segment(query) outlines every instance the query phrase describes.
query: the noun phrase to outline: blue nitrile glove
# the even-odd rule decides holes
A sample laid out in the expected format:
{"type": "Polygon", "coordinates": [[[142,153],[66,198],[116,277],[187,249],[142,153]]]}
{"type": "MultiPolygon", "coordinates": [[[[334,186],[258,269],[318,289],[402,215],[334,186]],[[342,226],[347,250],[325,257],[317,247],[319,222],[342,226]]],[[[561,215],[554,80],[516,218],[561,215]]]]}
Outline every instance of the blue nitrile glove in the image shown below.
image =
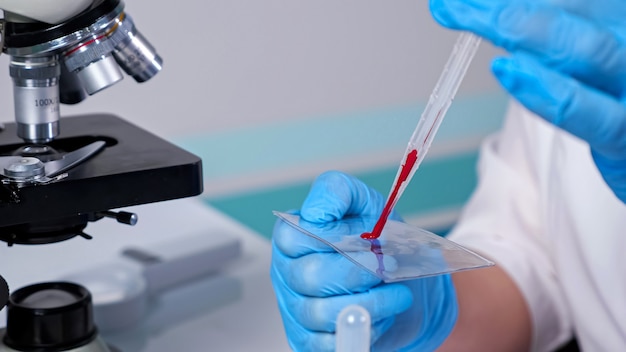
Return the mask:
{"type": "Polygon", "coordinates": [[[530,110],[559,127],[588,142],[595,163],[608,185],[622,202],[626,202],[626,1],[619,0],[430,0],[431,11],[438,22],[447,27],[472,31],[509,51],[511,57],[495,59],[492,69],[500,83],[518,100],[530,110]]]}
{"type": "MultiPolygon", "coordinates": [[[[271,276],[290,346],[296,351],[333,351],[335,346],[334,336],[336,317],[343,308],[351,304],[358,304],[369,310],[372,321],[372,350],[388,351],[403,350],[431,351],[437,348],[450,333],[456,321],[458,310],[455,291],[450,276],[446,275],[413,280],[401,283],[385,284],[379,278],[349,261],[321,242],[308,236],[279,220],[274,227],[271,276]]],[[[322,224],[341,219],[346,216],[378,216],[381,212],[385,201],[380,194],[353,177],[339,172],[332,171],[320,175],[313,185],[299,213],[302,218],[308,221],[322,224]]]]}

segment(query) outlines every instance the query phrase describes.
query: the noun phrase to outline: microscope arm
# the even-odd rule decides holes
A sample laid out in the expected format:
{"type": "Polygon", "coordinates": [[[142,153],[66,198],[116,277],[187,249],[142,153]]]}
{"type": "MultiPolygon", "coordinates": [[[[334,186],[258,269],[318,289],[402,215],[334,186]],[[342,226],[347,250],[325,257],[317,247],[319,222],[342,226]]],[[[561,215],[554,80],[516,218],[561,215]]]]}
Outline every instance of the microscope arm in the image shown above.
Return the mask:
{"type": "Polygon", "coordinates": [[[31,19],[52,24],[60,23],[76,15],[86,9],[92,4],[93,0],[57,0],[53,1],[47,0],[0,0],[0,9],[5,10],[5,17],[14,14],[18,15],[24,18],[23,22],[28,22],[33,21],[31,19]]]}

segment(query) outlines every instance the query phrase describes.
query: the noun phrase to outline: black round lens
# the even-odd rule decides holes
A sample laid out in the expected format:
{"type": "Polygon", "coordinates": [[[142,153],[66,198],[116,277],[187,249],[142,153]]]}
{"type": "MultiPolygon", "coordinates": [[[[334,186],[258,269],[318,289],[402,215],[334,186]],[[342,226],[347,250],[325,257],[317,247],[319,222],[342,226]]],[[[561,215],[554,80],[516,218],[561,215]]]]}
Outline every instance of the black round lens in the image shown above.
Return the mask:
{"type": "Polygon", "coordinates": [[[4,342],[7,346],[20,351],[43,350],[68,350],[88,344],[96,338],[97,332],[93,319],[90,293],[82,286],[66,282],[52,282],[33,285],[22,288],[10,295],[7,310],[7,324],[4,342]]]}

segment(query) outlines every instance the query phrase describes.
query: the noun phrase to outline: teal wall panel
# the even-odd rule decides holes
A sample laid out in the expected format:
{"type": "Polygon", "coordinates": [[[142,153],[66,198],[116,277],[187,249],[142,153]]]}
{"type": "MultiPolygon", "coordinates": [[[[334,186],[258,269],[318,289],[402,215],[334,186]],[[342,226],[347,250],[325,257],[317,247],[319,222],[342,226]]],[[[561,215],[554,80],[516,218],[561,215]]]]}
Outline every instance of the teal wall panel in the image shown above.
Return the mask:
{"type": "MultiPolygon", "coordinates": [[[[205,178],[207,182],[261,172],[271,172],[275,169],[283,169],[297,165],[349,158],[364,158],[370,153],[388,152],[392,155],[401,155],[418,121],[425,104],[418,103],[410,106],[390,107],[374,110],[313,117],[309,119],[290,122],[274,123],[255,126],[245,126],[240,129],[218,133],[202,132],[176,141],[178,145],[197,154],[203,159],[205,166],[205,178]]],[[[435,148],[442,145],[450,145],[468,138],[480,138],[499,128],[506,108],[507,98],[501,91],[486,94],[458,97],[451,106],[442,124],[433,144],[435,148]]]]}
{"type": "MultiPolygon", "coordinates": [[[[306,196],[317,171],[309,173],[289,173],[310,165],[323,165],[327,162],[341,160],[365,160],[371,153],[401,155],[423,108],[423,103],[410,106],[382,108],[374,111],[356,112],[317,117],[285,123],[243,127],[237,130],[217,133],[207,133],[200,131],[195,135],[176,141],[182,147],[200,156],[203,160],[205,185],[212,190],[203,195],[209,204],[266,237],[270,236],[274,220],[272,210],[298,209],[306,196]],[[263,182],[256,183],[256,177],[263,176],[263,182]],[[272,182],[274,174],[281,177],[272,182]]],[[[467,200],[476,184],[477,141],[500,128],[507,104],[507,97],[501,92],[493,92],[478,95],[458,97],[452,105],[433,144],[433,150],[440,149],[428,155],[396,207],[400,214],[408,218],[459,209],[467,200]]],[[[379,160],[351,170],[355,175],[385,195],[389,192],[398,167],[394,158],[379,160]]],[[[453,224],[441,224],[441,230],[453,224]]]]}
{"type": "MultiPolygon", "coordinates": [[[[414,216],[420,214],[462,205],[467,200],[476,185],[475,165],[477,156],[476,152],[471,152],[466,154],[456,155],[424,162],[405,191],[404,195],[395,207],[402,216],[414,216]]],[[[294,183],[268,189],[259,190],[236,195],[205,198],[208,203],[266,237],[270,238],[274,220],[272,210],[282,211],[299,208],[307,194],[311,183],[294,183]]],[[[354,175],[386,196],[397,173],[397,168],[382,168],[384,169],[360,172],[354,175]]]]}

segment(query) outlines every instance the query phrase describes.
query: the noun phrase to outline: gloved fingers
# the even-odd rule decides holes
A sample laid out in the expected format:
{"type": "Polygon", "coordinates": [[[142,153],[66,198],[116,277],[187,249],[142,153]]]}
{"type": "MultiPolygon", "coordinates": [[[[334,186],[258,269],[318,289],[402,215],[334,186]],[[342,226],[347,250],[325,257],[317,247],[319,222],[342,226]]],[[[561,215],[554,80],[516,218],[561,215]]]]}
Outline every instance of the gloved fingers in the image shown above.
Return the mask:
{"type": "MultiPolygon", "coordinates": [[[[332,312],[328,314],[330,321],[323,327],[327,328],[323,332],[318,329],[311,329],[306,327],[314,325],[311,322],[303,321],[301,315],[301,308],[312,304],[312,298],[298,294],[289,288],[286,284],[276,266],[272,265],[270,273],[277,299],[285,330],[290,346],[296,351],[333,351],[335,347],[335,339],[336,319],[339,313],[334,318],[331,318],[335,311],[339,311],[352,302],[343,306],[333,307],[332,312]]],[[[393,324],[396,315],[394,315],[375,321],[374,317],[380,316],[380,312],[372,317],[371,342],[373,343],[379,339],[393,324]]],[[[398,296],[404,301],[407,301],[406,292],[398,296]]],[[[324,299],[317,299],[321,310],[325,308],[318,301],[324,299]]],[[[334,296],[332,301],[338,301],[334,296]]],[[[325,313],[317,313],[321,316],[325,313]]]]}
{"type": "Polygon", "coordinates": [[[309,193],[302,206],[301,215],[305,220],[312,222],[328,222],[338,220],[349,215],[377,217],[381,213],[384,205],[384,200],[381,194],[368,186],[353,176],[337,171],[328,171],[317,177],[312,186],[309,193]]]}
{"type": "Polygon", "coordinates": [[[623,136],[626,130],[626,106],[614,98],[599,91],[584,85],[570,77],[558,73],[545,67],[531,58],[519,56],[511,59],[500,58],[494,62],[493,70],[500,83],[517,99],[530,110],[557,126],[588,142],[592,149],[610,158],[622,160],[626,154],[626,140],[623,136]]]}
{"type": "Polygon", "coordinates": [[[331,332],[326,332],[312,331],[307,329],[301,325],[287,312],[281,311],[285,332],[290,346],[294,351],[303,352],[308,352],[327,351],[331,352],[335,350],[335,334],[331,332]]]}
{"type": "MultiPolygon", "coordinates": [[[[431,0],[431,7],[434,17],[445,26],[473,31],[513,53],[524,52],[533,54],[544,64],[579,79],[588,85],[604,90],[620,97],[626,90],[626,45],[618,33],[606,26],[563,10],[562,8],[551,6],[546,1],[504,0],[431,0]]],[[[625,26],[620,32],[626,30],[625,26]]]]}
{"type": "Polygon", "coordinates": [[[291,313],[295,320],[308,330],[327,332],[331,332],[335,331],[335,323],[338,315],[343,308],[351,304],[357,304],[368,310],[373,322],[379,321],[391,317],[404,311],[410,307],[413,302],[413,297],[409,288],[400,284],[389,284],[375,287],[366,292],[347,295],[341,295],[323,298],[301,296],[289,305],[291,313]]]}
{"type": "Polygon", "coordinates": [[[273,252],[272,265],[277,268],[285,284],[298,294],[314,297],[325,297],[358,292],[363,292],[379,284],[381,280],[372,274],[351,262],[338,253],[317,253],[295,258],[290,258],[279,253],[273,252]]]}
{"type": "Polygon", "coordinates": [[[306,328],[298,318],[300,307],[310,298],[298,294],[291,289],[285,282],[283,277],[284,271],[281,271],[275,263],[277,253],[273,251],[272,260],[272,264],[270,268],[270,275],[272,283],[288,340],[291,347],[294,351],[332,351],[334,347],[334,336],[331,331],[313,331],[306,328]]]}
{"type": "Polygon", "coordinates": [[[546,4],[559,7],[573,14],[606,24],[614,29],[617,33],[621,31],[617,28],[624,28],[624,18],[626,18],[626,3],[622,0],[603,0],[599,1],[579,0],[542,0],[546,4]]]}
{"type": "Polygon", "coordinates": [[[270,268],[270,275],[273,286],[286,335],[290,346],[295,351],[333,351],[334,341],[333,335],[329,333],[315,332],[309,330],[303,327],[294,317],[292,310],[296,307],[293,302],[298,302],[306,298],[297,294],[288,287],[283,280],[282,273],[274,263],[276,252],[273,252],[272,259],[272,264],[270,268]]]}
{"type": "MultiPolygon", "coordinates": [[[[413,296],[410,288],[401,284],[390,284],[377,286],[365,292],[345,295],[340,295],[322,298],[306,296],[299,294],[292,289],[284,279],[283,273],[275,264],[270,267],[270,275],[281,313],[286,328],[293,325],[300,326],[307,331],[328,332],[335,332],[336,319],[341,310],[348,305],[357,304],[369,311],[372,322],[380,322],[408,309],[413,302],[413,296]]],[[[384,325],[384,323],[379,330],[382,334],[384,325]]],[[[305,330],[297,330],[301,334],[305,330]]]]}
{"type": "Polygon", "coordinates": [[[277,219],[275,223],[272,235],[272,240],[276,247],[278,249],[284,254],[293,258],[302,256],[313,253],[324,252],[334,252],[333,248],[321,241],[306,234],[280,219],[277,219]]]}
{"type": "MultiPolygon", "coordinates": [[[[272,260],[273,265],[279,270],[286,285],[299,294],[314,297],[325,297],[353,293],[364,292],[381,283],[381,279],[345,257],[338,253],[316,253],[296,258],[290,258],[280,253],[275,251],[272,260]]],[[[368,252],[351,252],[350,256],[362,265],[375,272],[376,268],[380,265],[384,266],[385,270],[392,271],[397,268],[397,262],[392,256],[382,256],[381,263],[374,253],[368,252]]]]}
{"type": "MultiPolygon", "coordinates": [[[[561,9],[569,13],[594,21],[605,24],[611,27],[616,27],[623,28],[624,22],[623,18],[626,18],[626,3],[621,0],[600,0],[596,1],[580,0],[533,0],[532,3],[543,7],[551,7],[561,9]]],[[[446,1],[434,0],[430,0],[430,7],[434,14],[446,10],[450,3],[446,1]]],[[[499,6],[503,1],[490,1],[481,3],[487,6],[499,6]]],[[[530,2],[527,0],[512,0],[509,2],[530,2]]],[[[456,12],[463,12],[462,8],[450,9],[456,12]]],[[[463,1],[469,5],[474,6],[468,1],[463,1]]],[[[458,2],[453,5],[460,5],[458,2]]]]}
{"type": "Polygon", "coordinates": [[[343,249],[363,248],[365,246],[370,246],[359,236],[365,232],[371,231],[376,222],[377,218],[372,218],[352,217],[325,223],[311,223],[300,218],[297,225],[291,224],[299,219],[295,217],[289,221],[279,218],[275,223],[272,238],[279,250],[290,257],[298,257],[314,253],[325,252],[333,252],[331,245],[338,246],[343,249]]]}
{"type": "Polygon", "coordinates": [[[334,251],[328,242],[334,244],[341,243],[346,244],[346,241],[359,247],[358,241],[365,241],[358,237],[366,231],[371,231],[377,219],[373,218],[366,219],[355,217],[324,223],[313,223],[305,221],[301,217],[297,227],[280,219],[277,220],[273,231],[273,239],[279,249],[288,256],[297,257],[320,252],[330,252],[334,251]],[[324,241],[309,235],[314,234],[318,237],[323,239],[324,241]]]}
{"type": "Polygon", "coordinates": [[[371,345],[373,345],[393,326],[396,319],[396,315],[389,317],[372,323],[372,328],[370,332],[371,336],[371,345]]]}

